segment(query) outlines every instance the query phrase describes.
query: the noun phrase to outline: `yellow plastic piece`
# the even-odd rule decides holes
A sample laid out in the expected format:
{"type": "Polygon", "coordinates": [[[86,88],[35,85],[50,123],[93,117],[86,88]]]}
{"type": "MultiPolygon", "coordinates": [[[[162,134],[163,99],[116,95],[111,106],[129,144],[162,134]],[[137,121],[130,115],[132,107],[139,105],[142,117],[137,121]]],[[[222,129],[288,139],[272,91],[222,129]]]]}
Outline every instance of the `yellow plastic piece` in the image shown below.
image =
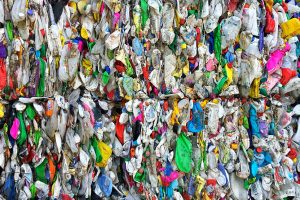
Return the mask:
{"type": "Polygon", "coordinates": [[[300,34],[300,20],[296,18],[293,18],[289,20],[288,21],[281,24],[282,34],[282,38],[288,39],[292,37],[300,34]]]}
{"type": "Polygon", "coordinates": [[[0,103],[0,118],[3,118],[4,116],[4,108],[3,104],[0,103]]]}
{"type": "Polygon", "coordinates": [[[81,37],[85,39],[86,40],[87,40],[89,36],[88,37],[88,32],[83,26],[81,29],[81,37]]]}
{"type": "Polygon", "coordinates": [[[108,161],[112,153],[112,151],[111,147],[102,141],[101,140],[98,144],[99,149],[101,153],[102,158],[101,162],[95,164],[100,167],[105,167],[107,165],[107,161],[108,161]]]}
{"type": "Polygon", "coordinates": [[[178,124],[179,124],[178,120],[179,112],[178,103],[176,99],[173,104],[174,108],[174,109],[172,113],[170,120],[171,125],[178,124]]]}
{"type": "Polygon", "coordinates": [[[227,80],[223,87],[223,90],[227,89],[229,86],[233,81],[233,68],[229,68],[227,64],[226,63],[225,68],[227,76],[227,80]]]}
{"type": "Polygon", "coordinates": [[[249,96],[252,98],[259,98],[259,92],[260,78],[255,78],[252,83],[250,89],[249,96]]]}

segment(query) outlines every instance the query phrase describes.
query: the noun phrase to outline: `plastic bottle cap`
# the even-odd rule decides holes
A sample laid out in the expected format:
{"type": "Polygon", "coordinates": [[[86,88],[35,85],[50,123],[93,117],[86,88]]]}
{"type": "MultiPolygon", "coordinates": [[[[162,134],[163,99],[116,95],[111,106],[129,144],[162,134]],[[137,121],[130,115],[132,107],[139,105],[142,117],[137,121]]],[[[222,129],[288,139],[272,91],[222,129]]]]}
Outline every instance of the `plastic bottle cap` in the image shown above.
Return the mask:
{"type": "Polygon", "coordinates": [[[31,16],[34,14],[33,10],[29,9],[28,9],[27,13],[30,17],[31,16]]]}
{"type": "Polygon", "coordinates": [[[257,149],[256,147],[256,151],[259,153],[262,153],[262,149],[263,148],[259,147],[257,149]]]}

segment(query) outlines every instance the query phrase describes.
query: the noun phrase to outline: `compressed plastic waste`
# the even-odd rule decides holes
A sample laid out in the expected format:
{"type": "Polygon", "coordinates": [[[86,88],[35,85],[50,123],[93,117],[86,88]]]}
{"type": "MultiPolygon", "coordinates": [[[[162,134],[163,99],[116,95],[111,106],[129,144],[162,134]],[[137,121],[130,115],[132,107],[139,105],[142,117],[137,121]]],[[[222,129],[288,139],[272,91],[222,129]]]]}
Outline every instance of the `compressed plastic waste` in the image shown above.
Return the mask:
{"type": "Polygon", "coordinates": [[[300,164],[299,160],[300,140],[300,0],[164,0],[102,0],[45,0],[39,1],[27,0],[0,0],[0,199],[173,199],[177,200],[202,199],[300,199],[300,164]]]}

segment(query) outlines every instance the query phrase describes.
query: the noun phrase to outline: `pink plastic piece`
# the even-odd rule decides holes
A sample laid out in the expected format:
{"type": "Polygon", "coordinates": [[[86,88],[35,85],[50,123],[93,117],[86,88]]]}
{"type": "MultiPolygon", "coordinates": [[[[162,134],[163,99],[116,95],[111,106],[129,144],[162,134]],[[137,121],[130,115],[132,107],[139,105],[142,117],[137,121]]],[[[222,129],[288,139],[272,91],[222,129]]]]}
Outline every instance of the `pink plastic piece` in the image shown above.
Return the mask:
{"type": "Polygon", "coordinates": [[[13,122],[12,126],[10,130],[10,134],[12,138],[16,140],[18,136],[18,132],[20,124],[19,120],[16,118],[15,118],[13,122]]]}
{"type": "Polygon", "coordinates": [[[280,68],[282,61],[283,57],[284,57],[286,52],[290,51],[291,47],[289,43],[286,43],[286,44],[285,48],[281,50],[279,49],[278,49],[272,53],[269,59],[266,64],[266,67],[270,75],[271,74],[273,73],[280,68]]]}

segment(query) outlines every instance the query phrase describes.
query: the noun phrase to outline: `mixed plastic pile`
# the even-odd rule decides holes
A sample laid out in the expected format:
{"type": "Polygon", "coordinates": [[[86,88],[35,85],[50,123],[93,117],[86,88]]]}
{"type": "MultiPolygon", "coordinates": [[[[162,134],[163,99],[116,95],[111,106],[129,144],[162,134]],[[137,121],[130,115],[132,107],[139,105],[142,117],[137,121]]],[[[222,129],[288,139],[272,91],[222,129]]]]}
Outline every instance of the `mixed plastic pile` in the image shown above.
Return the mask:
{"type": "Polygon", "coordinates": [[[0,189],[1,199],[108,199],[184,200],[195,199],[211,200],[216,199],[300,199],[300,98],[300,0],[107,0],[0,0],[0,189]]]}

